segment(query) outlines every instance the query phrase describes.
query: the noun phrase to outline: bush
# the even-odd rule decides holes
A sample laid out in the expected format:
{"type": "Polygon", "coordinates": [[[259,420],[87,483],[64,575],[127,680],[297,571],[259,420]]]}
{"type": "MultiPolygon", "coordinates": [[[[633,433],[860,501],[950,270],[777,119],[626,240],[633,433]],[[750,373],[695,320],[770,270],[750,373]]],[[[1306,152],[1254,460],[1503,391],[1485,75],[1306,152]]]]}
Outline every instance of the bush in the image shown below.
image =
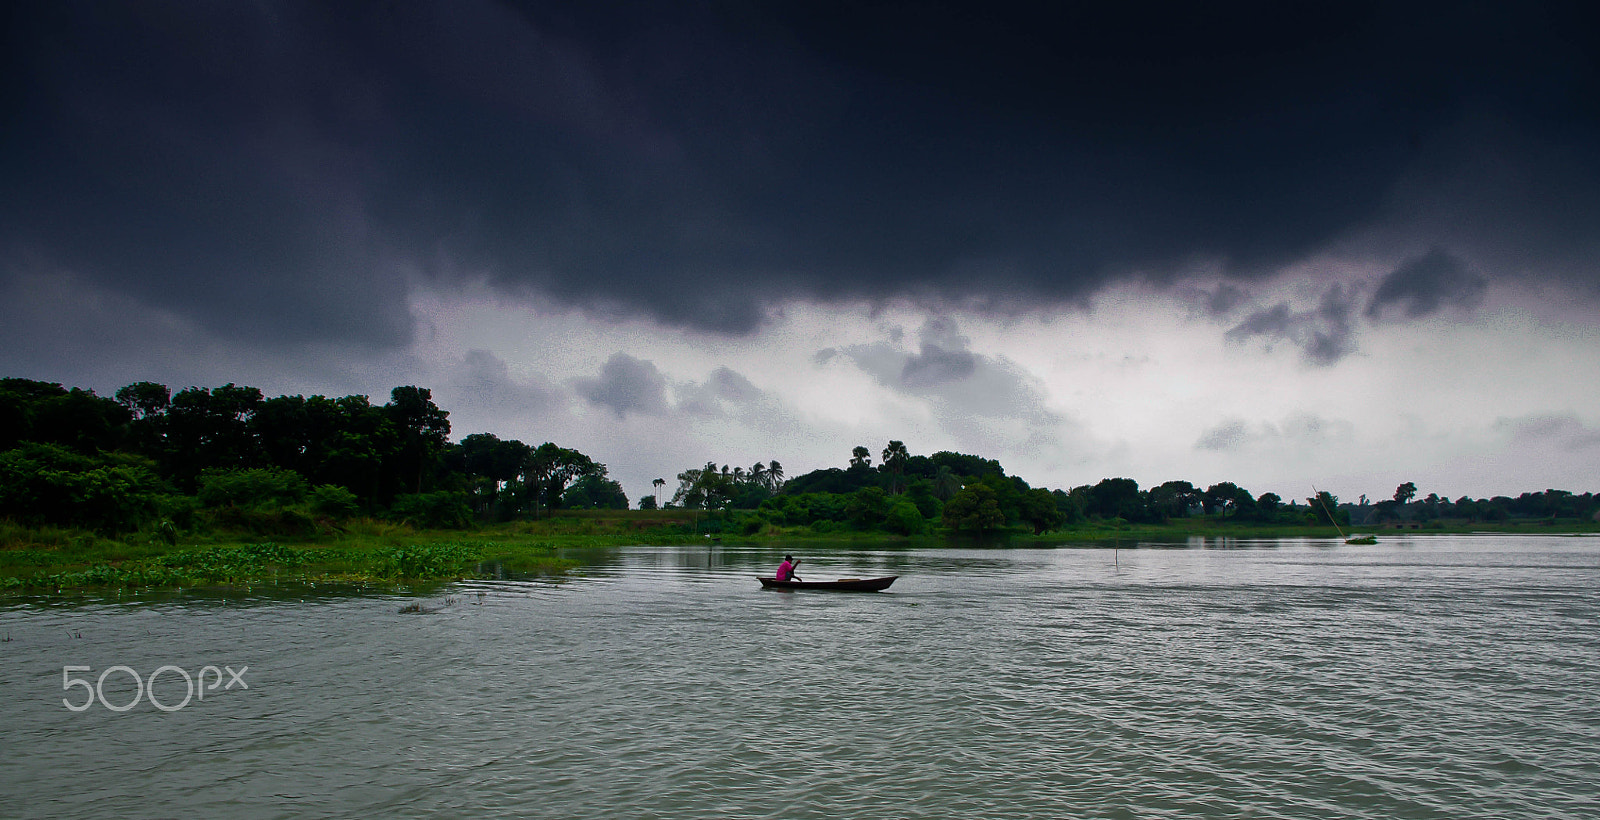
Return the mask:
{"type": "Polygon", "coordinates": [[[914,535],[921,534],[925,528],[925,521],[919,509],[910,500],[900,500],[890,508],[885,525],[885,529],[892,533],[903,535],[914,535]]]}
{"type": "Polygon", "coordinates": [[[330,484],[316,486],[310,493],[310,505],[313,513],[332,518],[343,519],[355,516],[360,510],[359,500],[353,492],[341,486],[330,484]]]}
{"type": "Polygon", "coordinates": [[[124,455],[84,456],[54,445],[32,443],[0,453],[0,516],[8,516],[23,523],[89,528],[106,535],[135,531],[141,523],[154,518],[166,489],[148,460],[124,455]]]}
{"type": "Polygon", "coordinates": [[[307,484],[299,474],[292,471],[274,468],[225,470],[209,469],[200,474],[198,497],[202,505],[212,508],[230,506],[249,508],[287,506],[300,502],[307,494],[307,484]]]}
{"type": "Polygon", "coordinates": [[[226,506],[206,511],[202,515],[203,522],[211,528],[248,533],[265,536],[309,536],[317,533],[317,523],[307,514],[299,508],[275,508],[226,506]]]}
{"type": "Polygon", "coordinates": [[[463,529],[471,526],[472,516],[466,493],[445,491],[402,495],[397,497],[391,509],[390,518],[420,529],[463,529]]]}

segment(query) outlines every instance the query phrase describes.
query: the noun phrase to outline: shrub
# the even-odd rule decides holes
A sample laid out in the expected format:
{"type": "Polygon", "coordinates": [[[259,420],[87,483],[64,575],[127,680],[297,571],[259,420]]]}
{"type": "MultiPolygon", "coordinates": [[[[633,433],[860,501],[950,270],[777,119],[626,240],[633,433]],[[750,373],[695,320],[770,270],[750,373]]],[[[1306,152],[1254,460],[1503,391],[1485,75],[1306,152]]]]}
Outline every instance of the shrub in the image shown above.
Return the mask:
{"type": "Polygon", "coordinates": [[[917,506],[908,500],[902,500],[895,503],[890,509],[884,526],[889,532],[904,535],[914,535],[921,534],[925,527],[925,521],[917,506]]]}
{"type": "Polygon", "coordinates": [[[9,516],[22,523],[83,527],[105,534],[129,532],[156,515],[158,504],[166,489],[148,460],[124,455],[84,456],[55,445],[31,443],[0,453],[0,516],[9,516]]]}
{"type": "Polygon", "coordinates": [[[200,474],[198,497],[203,505],[211,508],[230,506],[250,508],[259,507],[288,506],[300,502],[307,494],[307,484],[299,474],[292,471],[274,468],[224,470],[208,469],[200,474]]]}
{"type": "Polygon", "coordinates": [[[245,532],[266,536],[308,536],[317,533],[317,523],[307,514],[299,508],[274,508],[226,506],[206,511],[203,515],[204,524],[216,529],[245,532]]]}
{"type": "Polygon", "coordinates": [[[462,492],[438,491],[433,493],[408,494],[397,497],[391,509],[390,517],[420,529],[464,529],[471,525],[471,513],[466,494],[462,492]]]}
{"type": "Polygon", "coordinates": [[[332,518],[341,519],[353,517],[359,512],[360,507],[358,498],[353,492],[341,486],[330,484],[316,486],[310,493],[310,508],[317,514],[332,518]]]}

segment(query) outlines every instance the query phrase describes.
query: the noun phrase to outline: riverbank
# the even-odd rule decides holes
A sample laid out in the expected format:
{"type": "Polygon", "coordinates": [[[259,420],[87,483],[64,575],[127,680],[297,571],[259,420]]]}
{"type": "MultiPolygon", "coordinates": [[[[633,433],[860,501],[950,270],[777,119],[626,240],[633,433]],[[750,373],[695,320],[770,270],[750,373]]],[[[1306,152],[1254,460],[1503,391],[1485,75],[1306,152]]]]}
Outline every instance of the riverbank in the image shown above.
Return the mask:
{"type": "MultiPolygon", "coordinates": [[[[806,528],[768,528],[754,534],[723,535],[717,514],[677,511],[604,511],[568,513],[541,520],[490,525],[468,530],[420,530],[388,522],[359,519],[311,536],[232,532],[203,534],[143,533],[113,540],[80,530],[21,527],[0,523],[0,592],[35,594],[97,588],[243,586],[288,582],[383,583],[487,577],[559,576],[586,564],[585,552],[646,543],[661,545],[716,542],[724,539],[773,544],[799,541],[848,549],[892,546],[966,546],[1007,547],[1131,545],[1143,541],[1179,543],[1193,539],[1338,539],[1342,535],[1332,527],[1242,523],[1215,519],[1184,519],[1157,526],[1098,521],[1040,535],[1005,530],[978,536],[941,532],[911,537],[875,532],[814,532],[806,528]]],[[[1381,539],[1402,535],[1482,533],[1509,534],[1576,534],[1600,532],[1596,522],[1540,519],[1496,522],[1438,521],[1417,529],[1362,530],[1381,539]]]]}

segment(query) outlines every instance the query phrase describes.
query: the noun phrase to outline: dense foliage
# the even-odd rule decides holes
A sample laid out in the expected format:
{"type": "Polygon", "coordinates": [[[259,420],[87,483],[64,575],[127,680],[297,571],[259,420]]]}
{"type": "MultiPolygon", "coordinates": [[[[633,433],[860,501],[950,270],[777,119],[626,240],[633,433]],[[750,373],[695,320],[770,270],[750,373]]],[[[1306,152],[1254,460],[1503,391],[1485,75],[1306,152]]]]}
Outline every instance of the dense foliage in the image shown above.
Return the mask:
{"type": "Polygon", "coordinates": [[[535,447],[481,433],[451,444],[449,414],[433,403],[430,390],[412,386],[394,388],[387,404],[375,405],[365,396],[264,396],[259,389],[231,384],[211,389],[192,387],[174,394],[164,385],[142,381],[117,390],[113,399],[56,384],[11,378],[0,380],[0,517],[25,525],[78,527],[112,535],[149,527],[154,531],[209,526],[266,534],[308,534],[335,521],[359,515],[390,518],[424,528],[460,528],[480,519],[537,515],[570,504],[583,507],[627,507],[619,485],[608,479],[606,467],[579,452],[550,443],[535,447]]]}

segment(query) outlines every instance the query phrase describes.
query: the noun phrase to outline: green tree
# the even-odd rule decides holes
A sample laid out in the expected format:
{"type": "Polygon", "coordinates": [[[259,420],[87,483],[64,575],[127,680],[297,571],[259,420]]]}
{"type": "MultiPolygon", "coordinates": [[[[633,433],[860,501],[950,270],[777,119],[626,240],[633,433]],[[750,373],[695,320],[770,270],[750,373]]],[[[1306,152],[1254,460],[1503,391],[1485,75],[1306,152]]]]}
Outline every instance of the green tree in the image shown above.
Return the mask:
{"type": "Polygon", "coordinates": [[[565,493],[563,497],[562,506],[569,509],[611,509],[624,510],[629,508],[629,502],[620,483],[599,474],[588,474],[579,477],[565,493]]]}
{"type": "Polygon", "coordinates": [[[1181,518],[1187,517],[1190,509],[1204,494],[1188,481],[1169,481],[1149,490],[1148,501],[1149,512],[1160,519],[1181,518]]]}
{"type": "Polygon", "coordinates": [[[968,487],[958,492],[945,504],[942,515],[944,524],[951,529],[984,532],[1002,528],[1005,524],[1005,516],[1001,510],[994,491],[990,486],[979,483],[968,487]]]}
{"type": "Polygon", "coordinates": [[[968,478],[979,478],[992,475],[997,476],[1005,476],[1005,471],[998,461],[950,451],[939,451],[929,457],[929,463],[935,471],[940,466],[948,466],[955,475],[968,478]]]}
{"type": "Polygon", "coordinates": [[[877,528],[887,520],[889,506],[887,497],[883,489],[878,487],[865,487],[852,494],[846,508],[846,513],[851,524],[858,529],[866,530],[877,528]]]}
{"type": "Polygon", "coordinates": [[[849,462],[849,468],[865,468],[870,467],[870,450],[864,446],[855,446],[852,451],[852,456],[849,462]]]}
{"type": "Polygon", "coordinates": [[[128,409],[114,400],[98,397],[92,391],[64,388],[59,384],[12,378],[0,379],[0,449],[7,449],[23,441],[57,444],[85,454],[116,449],[127,432],[127,425],[131,415],[128,409]]]}
{"type": "Polygon", "coordinates": [[[398,450],[395,454],[398,474],[407,476],[413,493],[422,493],[425,472],[435,465],[441,452],[447,444],[450,431],[449,414],[432,403],[430,389],[411,386],[393,388],[389,403],[384,406],[383,411],[398,433],[398,450]]]}
{"type": "Polygon", "coordinates": [[[467,478],[475,512],[482,513],[498,510],[501,518],[508,518],[518,511],[518,489],[515,485],[533,450],[519,440],[502,440],[490,433],[476,433],[466,436],[456,447],[461,470],[467,478]]]}
{"type": "Polygon", "coordinates": [[[1313,522],[1330,525],[1343,525],[1348,524],[1348,514],[1338,509],[1339,502],[1336,496],[1327,491],[1319,491],[1313,496],[1306,499],[1310,508],[1310,512],[1313,522]],[[1333,518],[1337,515],[1338,519],[1333,518]]]}
{"type": "Polygon", "coordinates": [[[923,516],[916,506],[910,500],[902,499],[897,501],[889,508],[884,526],[886,530],[892,533],[902,535],[919,535],[925,530],[926,522],[923,516]]]}
{"type": "Polygon", "coordinates": [[[1417,488],[1414,482],[1408,481],[1398,486],[1393,497],[1396,502],[1401,505],[1407,504],[1417,494],[1417,488]]]}
{"type": "Polygon", "coordinates": [[[553,509],[560,505],[562,496],[570,484],[585,475],[605,475],[607,471],[605,466],[576,450],[560,447],[547,441],[532,452],[524,466],[525,487],[530,494],[535,517],[537,518],[542,501],[546,509],[553,509]]]}
{"type": "Polygon", "coordinates": [[[114,395],[116,401],[128,408],[134,419],[143,419],[161,415],[171,404],[171,392],[167,386],[149,381],[142,381],[120,388],[114,395]]]}
{"type": "Polygon", "coordinates": [[[209,468],[232,469],[263,466],[266,460],[251,422],[263,403],[261,390],[251,387],[240,387],[230,383],[214,389],[190,387],[175,395],[162,418],[160,459],[164,469],[180,487],[192,491],[201,472],[209,468]]]}
{"type": "Polygon", "coordinates": [[[1061,526],[1065,518],[1058,508],[1055,497],[1049,490],[1041,488],[1027,490],[1021,497],[1019,519],[1032,527],[1036,536],[1061,526]]]}
{"type": "Polygon", "coordinates": [[[1142,521],[1145,517],[1145,501],[1140,492],[1136,481],[1126,478],[1108,478],[1102,480],[1091,488],[1088,494],[1088,505],[1086,510],[1089,515],[1105,518],[1119,518],[1129,521],[1142,521]]]}
{"type": "Polygon", "coordinates": [[[1202,497],[1202,504],[1207,515],[1220,511],[1224,517],[1237,513],[1242,508],[1253,509],[1255,505],[1252,496],[1232,482],[1222,482],[1208,487],[1202,497]]]}

